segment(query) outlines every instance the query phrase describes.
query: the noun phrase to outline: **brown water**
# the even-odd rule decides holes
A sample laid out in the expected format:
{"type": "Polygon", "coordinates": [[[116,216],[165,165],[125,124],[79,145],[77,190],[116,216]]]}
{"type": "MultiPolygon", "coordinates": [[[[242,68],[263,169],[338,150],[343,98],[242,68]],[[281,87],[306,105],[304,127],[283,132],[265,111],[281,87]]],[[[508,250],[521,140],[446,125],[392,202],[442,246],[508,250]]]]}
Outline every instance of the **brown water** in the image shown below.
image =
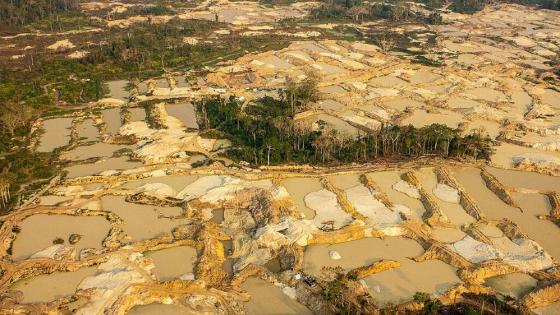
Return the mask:
{"type": "Polygon", "coordinates": [[[415,172],[418,179],[420,183],[427,193],[432,196],[441,210],[447,217],[451,223],[460,226],[464,225],[469,224],[476,221],[475,219],[466,213],[466,212],[460,204],[457,204],[446,202],[440,199],[433,194],[433,191],[437,184],[437,178],[432,168],[424,168],[415,172]]]}
{"type": "Polygon", "coordinates": [[[173,176],[153,177],[145,178],[140,180],[128,182],[122,185],[121,188],[128,189],[135,189],[149,183],[162,183],[167,185],[174,189],[177,193],[178,192],[182,191],[187,185],[191,184],[199,178],[198,176],[194,175],[171,175],[173,176]]]}
{"type": "Polygon", "coordinates": [[[129,108],[128,110],[130,113],[129,122],[142,121],[144,121],[146,117],[146,113],[144,108],[140,107],[136,107],[138,108],[129,108]]]}
{"type": "Polygon", "coordinates": [[[307,246],[304,255],[304,273],[320,276],[322,266],[336,267],[340,266],[346,271],[362,266],[368,265],[383,259],[398,260],[402,265],[398,268],[382,272],[364,279],[374,299],[380,304],[404,302],[411,299],[415,292],[420,291],[430,293],[441,292],[460,282],[456,275],[456,269],[438,260],[433,260],[417,263],[407,258],[419,256],[423,253],[422,247],[413,240],[397,237],[388,237],[384,239],[369,238],[332,245],[325,245],[307,246]],[[330,259],[329,251],[337,251],[342,258],[338,260],[330,259]]]}
{"type": "Polygon", "coordinates": [[[89,248],[94,248],[98,249],[102,248],[102,242],[109,233],[110,225],[108,221],[103,217],[95,216],[86,216],[54,215],[39,214],[28,217],[19,224],[21,231],[17,236],[13,244],[13,256],[15,260],[20,260],[28,258],[35,253],[53,245],[53,241],[57,238],[61,238],[65,240],[65,244],[68,244],[68,240],[71,234],[78,234],[83,237],[74,245],[79,253],[80,249],[89,248]]]}
{"type": "Polygon", "coordinates": [[[440,242],[447,243],[454,243],[464,238],[466,235],[464,232],[458,229],[452,228],[435,228],[437,229],[432,229],[432,235],[434,239],[440,242]]]}
{"type": "Polygon", "coordinates": [[[39,142],[37,149],[38,152],[50,152],[59,147],[63,147],[69,144],[71,131],[70,129],[72,124],[73,118],[55,118],[53,119],[45,120],[42,125],[44,132],[41,136],[39,142]]]}
{"type": "Polygon", "coordinates": [[[129,158],[125,156],[121,157],[115,158],[109,158],[100,162],[84,164],[80,164],[68,167],[65,169],[68,173],[67,177],[72,178],[88,176],[97,175],[105,171],[114,170],[120,171],[125,170],[137,168],[143,166],[142,162],[130,161],[129,162],[129,158]]]}
{"type": "Polygon", "coordinates": [[[430,83],[441,78],[443,76],[427,71],[419,71],[417,72],[416,72],[410,76],[410,82],[414,84],[430,83]]]}
{"type": "Polygon", "coordinates": [[[414,108],[419,108],[424,106],[424,104],[420,102],[408,98],[400,97],[387,101],[385,101],[384,104],[385,106],[393,109],[399,112],[401,112],[405,110],[405,109],[409,107],[414,108]]]}
{"type": "Polygon", "coordinates": [[[130,236],[132,240],[137,241],[151,239],[165,233],[169,233],[178,225],[187,223],[186,219],[169,219],[161,216],[168,212],[177,213],[181,209],[177,207],[159,207],[126,202],[124,196],[118,196],[108,195],[101,198],[102,205],[104,210],[113,212],[123,219],[124,223],[123,228],[125,233],[130,236]]]}
{"type": "Polygon", "coordinates": [[[72,272],[55,272],[51,274],[41,275],[26,279],[21,280],[15,283],[10,289],[13,290],[18,290],[23,292],[23,303],[34,303],[49,302],[62,297],[68,296],[73,294],[82,280],[95,274],[97,270],[97,267],[84,267],[72,272]]]}
{"type": "Polygon", "coordinates": [[[550,221],[546,220],[541,220],[536,217],[539,215],[546,215],[550,214],[551,207],[547,196],[536,193],[528,193],[526,194],[518,193],[513,194],[514,199],[523,211],[522,215],[516,216],[510,219],[518,224],[521,228],[527,234],[547,251],[551,255],[556,258],[560,258],[560,234],[560,228],[550,221]]]}
{"type": "Polygon", "coordinates": [[[543,152],[542,150],[536,148],[521,146],[509,143],[502,143],[498,146],[495,146],[495,152],[492,156],[491,161],[493,165],[503,168],[511,169],[515,167],[513,160],[513,158],[518,156],[522,154],[545,154],[554,158],[560,158],[560,152],[550,151],[543,152]]]}
{"type": "Polygon", "coordinates": [[[556,245],[560,242],[560,229],[551,222],[546,220],[539,220],[536,215],[548,213],[547,204],[545,196],[536,194],[514,194],[514,197],[523,211],[508,205],[503,202],[491,191],[486,186],[480,175],[480,170],[475,168],[457,168],[453,170],[455,177],[471,196],[485,214],[492,220],[499,220],[503,218],[507,218],[517,224],[521,230],[543,247],[548,253],[554,257],[560,257],[560,247],[556,245]]]}
{"type": "Polygon", "coordinates": [[[182,306],[171,304],[169,305],[157,303],[145,305],[139,305],[134,307],[125,314],[130,315],[184,315],[182,314],[188,315],[192,315],[193,311],[182,306]]]}
{"type": "Polygon", "coordinates": [[[532,309],[532,311],[539,315],[556,315],[560,314],[560,302],[557,302],[550,305],[543,307],[532,309]]]}
{"type": "Polygon", "coordinates": [[[296,211],[300,212],[305,214],[305,219],[313,219],[315,216],[315,211],[311,209],[305,204],[304,199],[306,195],[312,192],[318,191],[322,189],[322,186],[318,178],[305,177],[307,178],[291,178],[285,179],[281,181],[281,185],[284,186],[290,195],[293,202],[296,207],[296,211]]]}
{"type": "Polygon", "coordinates": [[[522,188],[546,192],[551,190],[560,191],[560,177],[550,176],[538,173],[501,169],[502,168],[487,167],[488,171],[492,174],[503,184],[508,187],[515,188],[522,188]]]}
{"type": "Polygon", "coordinates": [[[196,119],[196,115],[194,107],[191,103],[183,103],[179,104],[165,104],[165,108],[168,114],[177,118],[189,129],[198,129],[198,125],[196,119]]]}
{"type": "Polygon", "coordinates": [[[434,123],[438,123],[446,125],[452,128],[457,128],[460,123],[464,121],[463,116],[454,112],[441,110],[437,113],[429,113],[422,109],[416,109],[412,115],[402,120],[401,125],[405,126],[410,124],[415,127],[420,128],[430,125],[434,123]]]}
{"type": "Polygon", "coordinates": [[[332,184],[337,188],[341,190],[346,190],[353,187],[357,186],[361,184],[360,179],[360,174],[342,174],[344,175],[339,175],[329,176],[328,178],[331,183],[332,184]]]}
{"type": "Polygon", "coordinates": [[[268,282],[257,278],[251,277],[246,280],[240,287],[252,297],[248,302],[244,303],[245,308],[247,315],[276,314],[312,314],[311,311],[301,304],[285,295],[280,288],[268,282]]]}
{"type": "Polygon", "coordinates": [[[179,247],[174,247],[146,253],[148,254],[145,255],[153,259],[155,268],[152,270],[158,281],[167,281],[175,279],[185,275],[192,274],[194,265],[197,259],[197,254],[196,249],[188,246],[177,246],[179,247]]]}
{"type": "Polygon", "coordinates": [[[336,129],[342,136],[351,137],[356,136],[359,132],[359,130],[345,121],[339,118],[326,114],[320,114],[314,115],[307,118],[305,120],[310,123],[316,123],[319,121],[323,121],[327,123],[327,127],[325,128],[329,128],[336,129]]]}
{"type": "Polygon", "coordinates": [[[425,211],[425,210],[420,200],[410,197],[403,193],[397,191],[392,188],[393,185],[400,180],[402,172],[394,171],[387,171],[385,172],[379,172],[369,173],[372,177],[375,182],[384,193],[388,196],[389,200],[395,204],[400,204],[405,206],[409,208],[413,214],[415,214],[416,218],[420,219],[425,211]]]}
{"type": "Polygon", "coordinates": [[[73,197],[60,196],[52,195],[45,195],[40,197],[39,198],[39,204],[44,205],[56,205],[62,202],[68,201],[73,199],[73,197]]]}
{"type": "Polygon", "coordinates": [[[520,273],[513,273],[511,274],[503,275],[490,278],[487,279],[485,283],[486,285],[491,287],[497,291],[503,294],[517,299],[529,292],[537,286],[537,280],[526,274],[520,273]]]}
{"type": "Polygon", "coordinates": [[[107,83],[109,90],[109,97],[112,98],[124,100],[128,100],[129,92],[125,90],[128,84],[128,81],[124,80],[117,80],[115,81],[111,81],[107,82],[107,83]]]}
{"type": "Polygon", "coordinates": [[[94,121],[91,119],[87,119],[77,124],[76,129],[76,130],[78,134],[78,139],[81,141],[89,142],[90,141],[94,141],[98,139],[99,133],[94,121]]]}
{"type": "Polygon", "coordinates": [[[120,127],[121,127],[121,123],[120,108],[112,108],[101,111],[103,121],[105,122],[107,126],[106,131],[108,133],[112,133],[110,134],[116,133],[118,132],[120,127]]]}
{"type": "Polygon", "coordinates": [[[75,161],[83,160],[98,157],[111,157],[113,154],[115,152],[122,149],[127,149],[132,150],[136,147],[133,145],[125,145],[109,144],[100,142],[91,145],[81,146],[76,147],[72,149],[61,154],[61,158],[66,160],[75,161]]]}

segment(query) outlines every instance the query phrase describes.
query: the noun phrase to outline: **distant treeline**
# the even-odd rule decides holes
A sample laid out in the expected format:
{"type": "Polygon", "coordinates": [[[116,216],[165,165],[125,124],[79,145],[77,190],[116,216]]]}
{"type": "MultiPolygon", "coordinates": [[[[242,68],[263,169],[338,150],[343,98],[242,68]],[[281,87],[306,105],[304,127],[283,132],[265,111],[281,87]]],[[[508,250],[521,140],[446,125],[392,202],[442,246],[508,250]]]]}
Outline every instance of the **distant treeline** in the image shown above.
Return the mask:
{"type": "Polygon", "coordinates": [[[453,11],[463,13],[473,13],[482,10],[487,4],[503,2],[504,3],[514,3],[546,9],[560,10],[560,0],[502,0],[498,1],[484,0],[419,0],[415,1],[393,0],[375,0],[371,1],[357,0],[322,0],[321,5],[311,11],[311,16],[315,18],[353,19],[357,21],[373,20],[381,18],[397,22],[411,20],[419,20],[434,24],[441,23],[441,15],[434,10],[442,8],[445,5],[450,3],[449,8],[453,11]],[[425,5],[425,9],[435,11],[429,14],[414,9],[414,2],[425,5]]]}
{"type": "MultiPolygon", "coordinates": [[[[438,13],[426,14],[422,14],[412,9],[411,2],[405,1],[374,1],[352,0],[323,0],[320,6],[312,10],[311,15],[315,18],[339,18],[337,19],[350,18],[358,21],[362,21],[382,18],[397,22],[409,20],[422,20],[431,23],[441,23],[441,18],[438,13]]],[[[427,6],[440,6],[441,2],[437,0],[427,0],[427,6]]]]}
{"type": "Polygon", "coordinates": [[[49,18],[56,18],[59,14],[77,11],[79,0],[2,0],[0,3],[0,30],[8,30],[21,28],[27,24],[37,21],[49,18]]]}
{"type": "Polygon", "coordinates": [[[507,3],[514,3],[523,5],[534,6],[538,8],[556,10],[560,10],[560,0],[509,0],[497,1],[497,2],[489,0],[453,0],[450,9],[456,12],[465,13],[473,13],[481,10],[488,4],[500,2],[507,3]]]}
{"type": "Polygon", "coordinates": [[[313,131],[309,123],[301,123],[293,120],[292,109],[289,102],[266,97],[244,107],[233,98],[226,100],[217,98],[196,103],[200,125],[209,135],[228,138],[235,146],[225,154],[236,161],[245,161],[259,165],[268,164],[297,163],[325,164],[332,163],[373,162],[381,158],[402,159],[424,156],[437,156],[443,158],[460,158],[489,159],[492,153],[493,140],[478,133],[474,133],[464,136],[458,130],[439,124],[434,124],[421,128],[409,126],[385,125],[377,131],[364,132],[356,136],[343,135],[323,121],[318,122],[319,128],[313,131]]]}

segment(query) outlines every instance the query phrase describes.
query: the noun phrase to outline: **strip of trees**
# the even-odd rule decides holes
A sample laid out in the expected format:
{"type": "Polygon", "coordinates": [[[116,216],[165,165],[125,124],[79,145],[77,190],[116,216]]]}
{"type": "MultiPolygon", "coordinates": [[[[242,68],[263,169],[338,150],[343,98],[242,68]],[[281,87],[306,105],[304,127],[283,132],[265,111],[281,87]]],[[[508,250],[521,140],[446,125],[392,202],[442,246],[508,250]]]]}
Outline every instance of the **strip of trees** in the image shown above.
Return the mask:
{"type": "Polygon", "coordinates": [[[26,24],[45,19],[57,19],[60,14],[72,12],[77,12],[79,1],[77,0],[2,0],[0,3],[0,29],[7,30],[23,28],[26,24]]]}
{"type": "MultiPolygon", "coordinates": [[[[411,2],[403,1],[374,1],[352,0],[323,0],[320,6],[312,10],[311,15],[316,18],[323,18],[352,19],[358,22],[362,22],[366,20],[372,20],[381,18],[390,20],[395,22],[411,20],[419,20],[434,24],[441,23],[441,17],[438,13],[434,12],[432,14],[426,15],[417,10],[412,10],[411,2]]],[[[433,5],[438,9],[441,5],[441,1],[426,1],[427,6],[433,5]]]]}
{"type": "Polygon", "coordinates": [[[436,156],[442,158],[457,158],[489,159],[493,151],[493,141],[488,137],[476,132],[463,136],[460,131],[441,124],[434,124],[421,128],[416,128],[412,126],[384,125],[378,130],[351,135],[344,134],[323,121],[318,121],[315,129],[308,121],[294,121],[291,103],[287,97],[279,101],[268,96],[242,108],[242,104],[233,97],[227,100],[216,98],[195,103],[202,128],[229,139],[235,145],[227,153],[228,157],[238,161],[245,161],[257,165],[290,163],[331,164],[372,162],[382,159],[407,159],[425,156],[436,156]]]}

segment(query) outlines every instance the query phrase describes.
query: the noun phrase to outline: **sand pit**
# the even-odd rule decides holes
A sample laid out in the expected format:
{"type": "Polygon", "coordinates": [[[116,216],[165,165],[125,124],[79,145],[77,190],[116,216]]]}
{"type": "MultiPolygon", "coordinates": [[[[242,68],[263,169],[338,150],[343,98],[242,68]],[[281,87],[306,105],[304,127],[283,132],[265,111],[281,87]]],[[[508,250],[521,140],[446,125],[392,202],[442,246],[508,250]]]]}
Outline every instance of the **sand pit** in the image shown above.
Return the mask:
{"type": "Polygon", "coordinates": [[[433,189],[433,192],[436,197],[441,200],[450,203],[459,203],[460,199],[460,197],[459,192],[455,189],[447,185],[438,183],[433,189]]]}
{"type": "Polygon", "coordinates": [[[307,121],[313,124],[314,129],[317,130],[320,128],[319,123],[321,121],[326,123],[327,128],[333,128],[343,135],[343,136],[350,137],[356,136],[359,132],[357,128],[351,125],[345,121],[336,117],[326,114],[318,114],[305,119],[307,121]]]}
{"type": "Polygon", "coordinates": [[[514,170],[509,170],[493,167],[489,167],[488,170],[491,174],[498,178],[499,181],[508,187],[517,188],[521,188],[545,192],[551,190],[556,191],[560,191],[560,177],[550,176],[542,174],[530,172],[526,172],[514,170]]]}
{"type": "Polygon", "coordinates": [[[420,199],[420,194],[417,188],[413,185],[404,180],[400,180],[398,181],[392,185],[392,188],[396,191],[403,193],[412,198],[419,199],[420,199]]]}
{"type": "Polygon", "coordinates": [[[171,187],[174,191],[178,192],[183,190],[186,186],[191,184],[196,181],[199,177],[195,175],[188,175],[186,176],[177,175],[173,176],[150,177],[136,181],[131,181],[124,184],[119,188],[133,190],[138,188],[147,184],[161,183],[171,187]]]}
{"type": "Polygon", "coordinates": [[[247,279],[241,286],[242,289],[248,293],[251,297],[249,301],[245,303],[245,309],[248,315],[256,315],[268,313],[271,314],[312,314],[312,312],[305,307],[282,292],[281,288],[274,285],[263,280],[251,277],[247,279]]]}
{"type": "Polygon", "coordinates": [[[126,202],[124,196],[114,196],[109,195],[101,197],[101,201],[103,209],[114,213],[124,220],[123,228],[125,233],[133,240],[137,241],[150,239],[167,233],[171,233],[172,229],[181,224],[186,224],[186,219],[169,219],[161,216],[170,212],[175,214],[181,211],[172,207],[157,207],[148,205],[144,205],[126,202]]]}
{"type": "Polygon", "coordinates": [[[359,185],[345,190],[345,195],[348,200],[357,211],[368,218],[368,223],[388,234],[400,234],[400,230],[396,226],[402,222],[399,213],[388,208],[382,203],[376,199],[374,194],[366,187],[362,185],[359,185]],[[393,227],[395,231],[390,230],[393,227]]]}
{"type": "Polygon", "coordinates": [[[432,231],[432,236],[437,240],[440,242],[445,243],[454,243],[464,238],[466,235],[464,232],[458,229],[454,228],[434,228],[432,231]]]}
{"type": "Polygon", "coordinates": [[[376,172],[374,173],[370,173],[376,183],[384,193],[388,196],[389,200],[395,204],[403,205],[410,209],[411,213],[413,214],[413,218],[421,218],[425,210],[422,204],[418,198],[411,197],[404,193],[398,191],[392,188],[394,184],[400,181],[401,172],[376,172]]]}
{"type": "Polygon", "coordinates": [[[314,210],[316,214],[313,220],[314,224],[318,227],[328,226],[327,222],[332,221],[334,222],[333,226],[335,229],[339,229],[353,221],[352,216],[342,210],[342,209],[338,203],[337,196],[333,192],[323,189],[318,191],[307,194],[304,199],[305,204],[310,208],[314,210]]]}
{"type": "Polygon", "coordinates": [[[440,261],[435,260],[421,263],[416,263],[406,258],[420,255],[423,251],[419,244],[411,240],[397,237],[388,237],[383,240],[371,238],[331,245],[322,245],[310,246],[306,248],[304,259],[304,271],[309,274],[320,275],[321,266],[328,266],[332,267],[339,266],[347,271],[357,267],[371,264],[382,259],[398,260],[402,267],[382,272],[364,279],[374,299],[380,304],[395,303],[411,300],[415,292],[420,291],[432,293],[444,291],[460,281],[455,274],[455,269],[440,261]],[[342,258],[334,260],[328,255],[332,251],[336,251],[342,258]]]}
{"type": "Polygon", "coordinates": [[[285,187],[291,197],[291,199],[294,203],[298,212],[303,213],[306,219],[313,219],[315,216],[315,211],[307,206],[304,200],[305,196],[310,193],[316,191],[321,190],[322,186],[318,178],[299,178],[291,178],[285,179],[281,181],[281,185],[285,187]]]}
{"type": "Polygon", "coordinates": [[[106,132],[113,134],[118,132],[121,126],[120,108],[110,108],[112,109],[108,109],[101,111],[103,121],[104,121],[107,127],[106,128],[106,132]]]}
{"type": "Polygon", "coordinates": [[[73,119],[71,118],[55,118],[53,119],[45,120],[42,125],[45,132],[41,136],[37,150],[39,152],[50,152],[57,148],[65,146],[69,144],[70,138],[70,129],[73,119]]]}
{"type": "Polygon", "coordinates": [[[464,91],[464,95],[468,97],[473,99],[486,101],[491,102],[496,102],[503,101],[507,100],[505,94],[500,91],[489,88],[481,87],[479,88],[472,89],[464,91]]]}
{"type": "Polygon", "coordinates": [[[449,220],[452,223],[458,226],[462,226],[474,222],[474,218],[467,214],[461,205],[459,205],[459,196],[457,191],[450,187],[437,182],[437,179],[435,174],[431,168],[424,168],[414,173],[427,193],[435,197],[433,198],[443,213],[449,220]]]}
{"type": "Polygon", "coordinates": [[[146,113],[144,108],[129,108],[128,110],[130,114],[129,122],[142,121],[144,121],[146,117],[146,113]]]}
{"type": "Polygon", "coordinates": [[[560,254],[556,245],[560,240],[560,229],[550,222],[545,220],[538,220],[537,215],[547,213],[546,199],[541,195],[516,195],[515,199],[520,201],[521,209],[514,208],[504,203],[491,191],[486,186],[476,169],[465,169],[454,171],[457,179],[465,189],[474,199],[486,215],[493,220],[498,220],[506,218],[516,223],[524,233],[541,245],[550,254],[554,257],[558,257],[560,254]]]}
{"type": "Polygon", "coordinates": [[[153,272],[158,281],[169,281],[177,278],[186,279],[194,278],[193,272],[194,264],[197,258],[197,253],[195,249],[187,246],[177,246],[179,247],[174,247],[146,253],[147,256],[153,259],[155,267],[153,272]]]}
{"type": "Polygon", "coordinates": [[[159,315],[163,314],[168,315],[187,315],[192,314],[192,310],[177,305],[169,304],[151,303],[153,304],[135,306],[125,314],[130,315],[159,315]]]}
{"type": "Polygon", "coordinates": [[[457,128],[464,119],[460,114],[451,111],[439,110],[439,112],[433,113],[429,113],[423,109],[414,110],[411,116],[405,118],[400,124],[404,126],[408,125],[412,125],[417,128],[421,128],[435,123],[446,125],[451,128],[457,128]]]}
{"type": "Polygon", "coordinates": [[[133,145],[123,145],[109,144],[100,142],[91,145],[83,146],[79,146],[72,149],[61,154],[61,159],[72,161],[77,161],[89,159],[99,157],[110,157],[116,152],[120,150],[132,151],[136,147],[133,145]]]}
{"type": "Polygon", "coordinates": [[[113,99],[117,99],[125,101],[127,101],[129,96],[129,92],[127,91],[127,87],[129,83],[127,80],[118,80],[116,81],[111,81],[107,82],[108,88],[109,88],[109,92],[108,96],[113,99]]]}
{"type": "Polygon", "coordinates": [[[513,273],[505,275],[494,277],[487,279],[485,284],[491,287],[501,293],[516,299],[521,297],[535,288],[537,284],[537,280],[526,274],[520,273],[513,273]]]}
{"type": "Polygon", "coordinates": [[[420,102],[407,98],[399,98],[401,97],[386,101],[385,100],[384,105],[387,107],[396,111],[401,112],[405,110],[405,109],[409,107],[414,108],[420,108],[424,106],[424,104],[420,102]]]}
{"type": "Polygon", "coordinates": [[[115,172],[137,168],[143,166],[142,162],[137,162],[129,161],[129,157],[119,157],[117,158],[109,158],[105,160],[100,161],[93,164],[80,164],[68,167],[65,169],[68,173],[67,178],[73,178],[87,176],[99,175],[100,173],[115,172]]]}
{"type": "Polygon", "coordinates": [[[543,151],[538,149],[515,145],[508,143],[501,143],[496,149],[495,153],[492,157],[492,162],[495,166],[503,168],[514,168],[519,164],[533,165],[540,166],[544,168],[551,167],[554,169],[560,167],[560,152],[543,151]]]}
{"type": "Polygon", "coordinates": [[[97,267],[85,267],[72,272],[55,272],[51,274],[41,275],[16,282],[11,288],[11,290],[17,290],[23,292],[23,303],[43,303],[50,302],[56,299],[74,294],[80,282],[84,279],[95,274],[97,271],[97,267]]]}
{"type": "Polygon", "coordinates": [[[189,129],[198,129],[198,124],[196,120],[196,115],[194,107],[191,103],[186,103],[182,104],[165,104],[165,108],[168,114],[177,118],[189,129]]]}
{"type": "Polygon", "coordinates": [[[370,85],[378,87],[389,88],[403,86],[407,85],[407,82],[395,76],[389,75],[388,76],[384,76],[371,79],[369,82],[370,85]]]}
{"type": "Polygon", "coordinates": [[[419,84],[430,83],[439,79],[443,77],[442,76],[438,74],[426,71],[417,71],[419,72],[414,72],[410,77],[410,82],[414,84],[419,84]]]}
{"type": "Polygon", "coordinates": [[[86,120],[81,122],[76,126],[76,130],[78,134],[78,139],[85,142],[94,141],[98,140],[99,134],[97,127],[96,128],[95,123],[92,119],[88,119],[86,120]]]}
{"type": "Polygon", "coordinates": [[[53,245],[53,241],[58,238],[64,240],[64,245],[69,245],[69,239],[72,234],[76,234],[81,235],[81,239],[72,247],[76,249],[77,255],[82,249],[89,248],[100,249],[102,246],[102,242],[108,234],[110,227],[109,223],[104,217],[96,216],[84,217],[64,215],[52,215],[38,214],[27,218],[19,224],[21,231],[17,236],[13,244],[13,257],[16,261],[28,258],[32,255],[53,245]]]}

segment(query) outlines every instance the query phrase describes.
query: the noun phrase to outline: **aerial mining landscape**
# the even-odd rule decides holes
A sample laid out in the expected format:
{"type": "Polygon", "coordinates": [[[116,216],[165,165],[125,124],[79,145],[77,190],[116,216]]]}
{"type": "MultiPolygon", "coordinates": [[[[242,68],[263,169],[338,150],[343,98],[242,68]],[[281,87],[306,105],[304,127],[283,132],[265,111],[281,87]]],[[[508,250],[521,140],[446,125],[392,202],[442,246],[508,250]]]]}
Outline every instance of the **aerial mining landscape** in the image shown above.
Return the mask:
{"type": "Polygon", "coordinates": [[[13,0],[0,2],[0,314],[527,314],[560,315],[560,3],[554,0],[502,1],[462,0],[375,1],[224,0],[13,0]]]}

